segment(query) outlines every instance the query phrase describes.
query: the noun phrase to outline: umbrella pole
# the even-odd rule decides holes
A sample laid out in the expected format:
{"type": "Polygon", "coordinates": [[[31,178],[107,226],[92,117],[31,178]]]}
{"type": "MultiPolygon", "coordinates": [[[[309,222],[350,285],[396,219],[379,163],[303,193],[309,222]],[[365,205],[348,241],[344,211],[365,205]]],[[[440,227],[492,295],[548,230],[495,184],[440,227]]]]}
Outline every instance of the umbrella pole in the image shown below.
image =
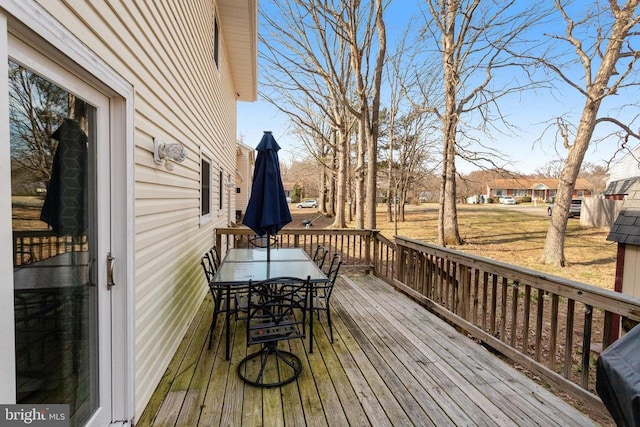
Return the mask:
{"type": "Polygon", "coordinates": [[[267,263],[271,262],[270,261],[270,250],[271,244],[270,235],[271,234],[267,233],[267,263]]]}

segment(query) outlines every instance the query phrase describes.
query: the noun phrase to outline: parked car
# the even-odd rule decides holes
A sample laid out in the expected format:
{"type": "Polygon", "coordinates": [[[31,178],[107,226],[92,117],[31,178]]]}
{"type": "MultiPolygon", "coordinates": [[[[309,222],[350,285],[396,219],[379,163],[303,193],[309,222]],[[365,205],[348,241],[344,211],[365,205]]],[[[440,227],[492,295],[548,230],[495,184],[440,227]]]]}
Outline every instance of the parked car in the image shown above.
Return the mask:
{"type": "Polygon", "coordinates": [[[317,208],[318,206],[317,201],[312,199],[306,199],[297,204],[297,207],[300,208],[317,208]]]}
{"type": "MultiPolygon", "coordinates": [[[[571,200],[571,202],[569,210],[569,217],[572,218],[570,217],[580,216],[581,211],[582,199],[578,199],[576,198],[571,200]]],[[[553,201],[549,203],[548,210],[548,215],[551,216],[553,209],[554,203],[553,201]]]]}
{"type": "Polygon", "coordinates": [[[517,202],[515,198],[511,196],[505,196],[500,198],[499,203],[502,204],[514,205],[518,203],[517,202]]]}

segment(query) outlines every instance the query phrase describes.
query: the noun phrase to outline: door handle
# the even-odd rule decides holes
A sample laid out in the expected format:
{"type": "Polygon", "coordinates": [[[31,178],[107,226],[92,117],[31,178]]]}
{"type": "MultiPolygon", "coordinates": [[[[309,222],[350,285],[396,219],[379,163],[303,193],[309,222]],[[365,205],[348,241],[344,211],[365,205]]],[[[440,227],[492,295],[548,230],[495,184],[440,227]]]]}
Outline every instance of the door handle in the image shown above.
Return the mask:
{"type": "Polygon", "coordinates": [[[87,266],[88,272],[88,282],[89,286],[96,286],[96,282],[94,278],[94,269],[95,259],[91,258],[88,263],[88,268],[87,266]]]}
{"type": "Polygon", "coordinates": [[[115,286],[114,276],[114,272],[115,258],[111,255],[110,251],[107,255],[107,287],[110,291],[112,287],[115,286]]]}

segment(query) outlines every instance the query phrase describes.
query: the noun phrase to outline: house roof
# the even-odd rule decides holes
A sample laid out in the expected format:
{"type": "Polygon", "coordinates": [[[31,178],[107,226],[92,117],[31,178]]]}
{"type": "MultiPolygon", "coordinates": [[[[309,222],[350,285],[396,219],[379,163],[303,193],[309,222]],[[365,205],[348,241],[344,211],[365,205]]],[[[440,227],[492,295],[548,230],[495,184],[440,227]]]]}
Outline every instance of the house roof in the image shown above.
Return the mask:
{"type": "MultiPolygon", "coordinates": [[[[538,190],[545,189],[557,189],[558,185],[558,179],[523,178],[514,178],[510,179],[496,179],[488,183],[490,188],[507,189],[534,189],[538,190]]],[[[577,179],[576,182],[575,189],[591,189],[593,186],[587,179],[577,179]]]]}
{"type": "Polygon", "coordinates": [[[257,97],[257,0],[218,0],[218,11],[220,18],[220,27],[224,37],[224,41],[230,62],[231,74],[238,100],[245,101],[255,101],[257,97]]]}
{"type": "Polygon", "coordinates": [[[607,239],[615,242],[636,245],[640,245],[640,182],[636,182],[629,190],[628,197],[624,202],[620,212],[612,227],[607,239]]]}
{"type": "Polygon", "coordinates": [[[636,177],[634,178],[622,179],[620,180],[609,182],[604,192],[605,195],[624,195],[628,194],[633,185],[640,182],[640,177],[636,177]]]}

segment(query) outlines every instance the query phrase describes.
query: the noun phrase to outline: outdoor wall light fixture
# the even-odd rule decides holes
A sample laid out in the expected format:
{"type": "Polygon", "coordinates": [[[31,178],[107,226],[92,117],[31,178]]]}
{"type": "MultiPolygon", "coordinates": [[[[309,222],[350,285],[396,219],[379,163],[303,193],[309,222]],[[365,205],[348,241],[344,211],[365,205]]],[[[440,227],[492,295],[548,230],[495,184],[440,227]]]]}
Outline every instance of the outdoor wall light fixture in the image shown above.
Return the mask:
{"type": "Polygon", "coordinates": [[[172,162],[176,162],[180,163],[184,161],[187,155],[184,146],[179,143],[164,143],[159,139],[154,137],[154,160],[156,164],[164,166],[169,171],[173,170],[173,166],[172,162]]]}

